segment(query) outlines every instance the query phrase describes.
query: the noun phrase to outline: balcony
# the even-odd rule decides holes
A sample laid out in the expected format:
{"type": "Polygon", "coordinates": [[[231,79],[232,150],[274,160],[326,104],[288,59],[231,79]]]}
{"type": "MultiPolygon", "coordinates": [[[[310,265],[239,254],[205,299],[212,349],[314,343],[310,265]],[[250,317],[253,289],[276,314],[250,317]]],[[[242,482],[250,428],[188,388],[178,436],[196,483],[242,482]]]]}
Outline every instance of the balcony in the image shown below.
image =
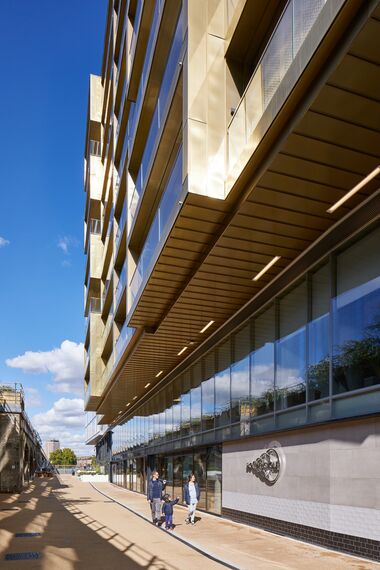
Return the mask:
{"type": "Polygon", "coordinates": [[[180,206],[179,201],[182,191],[182,146],[177,155],[176,160],[164,191],[149,232],[142,250],[134,273],[130,282],[131,302],[134,304],[143,284],[147,279],[157,257],[159,248],[167,235],[169,222],[172,218],[175,211],[180,206]]]}
{"type": "Polygon", "coordinates": [[[125,288],[126,284],[126,273],[127,275],[126,268],[126,264],[125,262],[122,270],[123,271],[121,271],[118,284],[116,288],[115,295],[115,303],[116,309],[118,305],[122,294],[125,288]]]}
{"type": "MultiPolygon", "coordinates": [[[[181,50],[183,41],[182,32],[182,11],[176,23],[177,24],[161,85],[156,105],[151,122],[149,133],[146,140],[144,151],[138,173],[136,179],[135,187],[132,198],[130,209],[131,221],[133,221],[138,205],[148,178],[149,172],[154,161],[154,150],[157,146],[157,139],[166,118],[173,94],[173,81],[178,79],[179,64],[181,60],[181,50]]],[[[138,101],[136,101],[136,108],[138,108],[138,101]]],[[[132,132],[135,127],[131,127],[132,132]]]]}
{"type": "Polygon", "coordinates": [[[126,204],[125,201],[122,207],[122,213],[120,218],[119,221],[118,229],[116,235],[115,243],[115,247],[116,257],[119,248],[121,239],[125,229],[127,211],[126,204]]]}
{"type": "MultiPolygon", "coordinates": [[[[255,130],[277,91],[281,83],[296,57],[326,3],[331,4],[330,0],[316,0],[312,3],[290,0],[287,5],[266,47],[243,95],[227,129],[228,143],[228,172],[234,171],[234,165],[242,167],[245,162],[240,160],[242,152],[249,142],[255,130]]],[[[298,79],[303,70],[298,68],[297,73],[298,79]]],[[[303,57],[302,65],[306,66],[307,60],[303,57]]],[[[257,140],[253,145],[258,146],[258,137],[253,137],[257,140]]],[[[337,12],[338,6],[330,11],[337,12]]],[[[279,101],[274,103],[279,107],[279,101]]],[[[250,148],[250,155],[254,149],[250,148]]]]}
{"type": "Polygon", "coordinates": [[[115,366],[119,362],[120,358],[130,341],[135,331],[135,329],[127,326],[125,322],[122,328],[119,336],[115,344],[114,352],[115,356],[115,366]]]}

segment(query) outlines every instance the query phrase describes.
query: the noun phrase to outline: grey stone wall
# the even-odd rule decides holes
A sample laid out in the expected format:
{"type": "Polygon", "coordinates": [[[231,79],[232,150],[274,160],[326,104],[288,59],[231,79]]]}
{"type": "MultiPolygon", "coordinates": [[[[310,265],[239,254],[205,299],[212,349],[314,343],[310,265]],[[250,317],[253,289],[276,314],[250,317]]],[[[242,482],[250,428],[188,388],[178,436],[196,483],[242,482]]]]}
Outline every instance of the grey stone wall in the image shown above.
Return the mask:
{"type": "Polygon", "coordinates": [[[234,510],[347,535],[379,540],[380,518],[380,417],[335,423],[314,428],[279,433],[274,436],[258,437],[235,443],[224,443],[223,448],[223,485],[222,508],[234,510]],[[270,447],[276,447],[281,459],[281,470],[279,480],[272,486],[268,486],[253,474],[246,472],[246,464],[253,461],[270,447]]]}
{"type": "Polygon", "coordinates": [[[23,482],[22,472],[23,468],[21,450],[22,452],[22,436],[20,428],[20,418],[19,414],[2,413],[0,416],[0,492],[20,492],[23,482]]]}

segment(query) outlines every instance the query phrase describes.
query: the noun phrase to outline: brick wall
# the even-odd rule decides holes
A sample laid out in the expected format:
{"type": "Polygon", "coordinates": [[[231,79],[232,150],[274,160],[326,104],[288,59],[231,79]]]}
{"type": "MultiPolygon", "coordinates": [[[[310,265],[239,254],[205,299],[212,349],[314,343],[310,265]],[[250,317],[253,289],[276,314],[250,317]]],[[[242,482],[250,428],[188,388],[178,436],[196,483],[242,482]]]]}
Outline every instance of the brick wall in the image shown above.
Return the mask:
{"type": "Polygon", "coordinates": [[[236,522],[258,527],[265,530],[279,534],[289,536],[296,539],[306,541],[318,545],[374,560],[380,562],[380,541],[342,534],[321,529],[289,522],[222,507],[222,516],[236,522]]]}

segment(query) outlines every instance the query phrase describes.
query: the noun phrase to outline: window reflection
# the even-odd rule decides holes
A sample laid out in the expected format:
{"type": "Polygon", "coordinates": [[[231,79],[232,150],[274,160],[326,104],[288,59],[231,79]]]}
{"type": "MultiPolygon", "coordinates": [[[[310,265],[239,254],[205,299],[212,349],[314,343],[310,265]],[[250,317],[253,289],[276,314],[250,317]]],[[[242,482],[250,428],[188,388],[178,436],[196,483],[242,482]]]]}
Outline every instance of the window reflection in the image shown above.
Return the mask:
{"type": "Polygon", "coordinates": [[[329,344],[329,318],[330,296],[330,269],[327,264],[311,275],[311,320],[308,325],[308,396],[310,401],[329,396],[329,369],[330,365],[329,344]]]}
{"type": "Polygon", "coordinates": [[[279,307],[280,337],[276,344],[277,367],[276,372],[276,395],[277,409],[282,409],[304,403],[306,398],[305,382],[306,362],[306,332],[307,310],[307,291],[306,282],[304,281],[280,300],[279,307]]]}
{"type": "Polygon", "coordinates": [[[205,431],[214,428],[214,410],[215,406],[214,397],[214,377],[212,377],[202,383],[202,430],[205,431]]]}
{"type": "Polygon", "coordinates": [[[221,427],[230,424],[230,369],[229,365],[231,356],[230,355],[230,339],[217,348],[218,364],[218,368],[220,371],[216,373],[215,378],[215,427],[221,427]]]}
{"type": "Polygon", "coordinates": [[[250,323],[234,335],[234,362],[231,367],[231,422],[240,422],[240,435],[244,435],[249,434],[250,404],[249,400],[250,390],[250,363],[249,359],[250,347],[250,323]]]}
{"type": "Polygon", "coordinates": [[[274,383],[274,352],[275,330],[275,315],[274,306],[272,306],[254,320],[254,349],[251,355],[251,412],[252,416],[256,416],[271,412],[273,411],[274,383]]]}
{"type": "Polygon", "coordinates": [[[338,393],[371,386],[380,382],[380,275],[378,247],[380,242],[380,228],[352,246],[337,257],[337,296],[333,301],[333,343],[334,347],[333,362],[334,393],[338,393]]]}

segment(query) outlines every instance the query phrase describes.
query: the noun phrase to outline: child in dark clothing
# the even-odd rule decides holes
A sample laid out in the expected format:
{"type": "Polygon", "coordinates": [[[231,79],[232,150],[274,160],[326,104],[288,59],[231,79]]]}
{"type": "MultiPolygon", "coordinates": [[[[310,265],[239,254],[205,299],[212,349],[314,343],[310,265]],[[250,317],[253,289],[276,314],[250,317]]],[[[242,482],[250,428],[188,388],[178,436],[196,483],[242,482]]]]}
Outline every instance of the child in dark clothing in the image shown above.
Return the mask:
{"type": "Polygon", "coordinates": [[[164,496],[164,500],[163,504],[162,511],[165,516],[165,529],[173,530],[173,506],[179,502],[179,498],[178,496],[175,500],[171,500],[171,496],[169,494],[165,494],[164,496]]]}

